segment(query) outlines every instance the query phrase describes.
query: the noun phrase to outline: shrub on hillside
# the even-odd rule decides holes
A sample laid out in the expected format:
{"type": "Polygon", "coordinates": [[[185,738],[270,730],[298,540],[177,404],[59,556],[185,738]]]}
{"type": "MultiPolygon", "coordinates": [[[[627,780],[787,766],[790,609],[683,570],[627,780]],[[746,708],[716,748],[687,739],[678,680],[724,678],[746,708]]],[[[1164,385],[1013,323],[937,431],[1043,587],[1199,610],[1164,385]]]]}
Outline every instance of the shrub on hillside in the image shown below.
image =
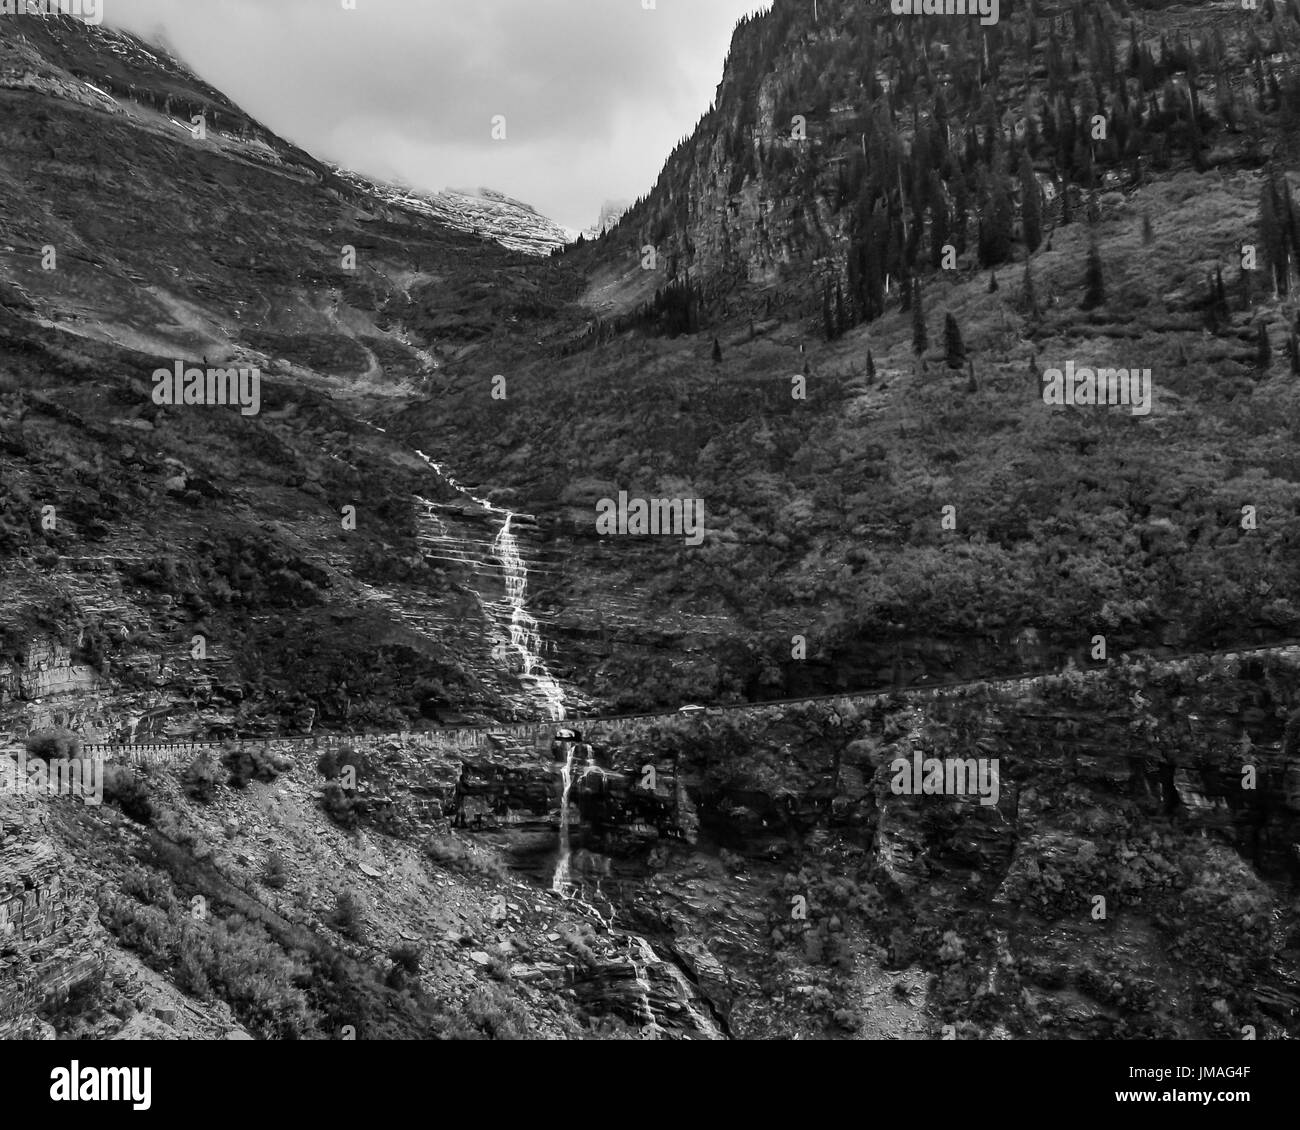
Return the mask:
{"type": "Polygon", "coordinates": [[[405,987],[409,979],[419,977],[422,954],[418,945],[411,942],[405,942],[390,949],[387,956],[393,963],[385,978],[385,984],[390,988],[399,990],[405,987]]]}
{"type": "Polygon", "coordinates": [[[420,971],[422,952],[418,944],[411,942],[404,942],[390,949],[388,956],[395,964],[411,975],[417,975],[420,971]]]}
{"type": "Polygon", "coordinates": [[[222,764],[229,774],[229,783],[232,787],[242,789],[253,779],[269,784],[290,768],[290,762],[274,753],[267,746],[240,747],[228,748],[222,755],[222,764]]]}
{"type": "Polygon", "coordinates": [[[355,942],[361,943],[365,938],[364,923],[364,908],[361,898],[350,890],[345,889],[338,894],[335,907],[329,917],[328,923],[341,934],[355,942]]]}
{"type": "Polygon", "coordinates": [[[324,810],[331,820],[343,828],[350,830],[357,826],[359,818],[357,801],[349,795],[340,785],[331,781],[323,789],[322,802],[324,810]]]}
{"type": "Polygon", "coordinates": [[[208,803],[212,800],[219,781],[219,764],[212,753],[202,753],[193,760],[182,775],[182,788],[186,795],[203,803],[208,803]]]}
{"type": "Polygon", "coordinates": [[[78,735],[66,730],[56,729],[49,729],[34,733],[27,738],[24,743],[28,756],[49,761],[80,757],[81,741],[78,735]]]}
{"type": "Polygon", "coordinates": [[[104,765],[104,799],[116,805],[129,818],[143,825],[151,824],[155,815],[147,785],[132,769],[122,766],[104,765]]]}
{"type": "Polygon", "coordinates": [[[348,766],[355,770],[355,779],[359,783],[367,767],[365,756],[351,747],[338,750],[328,750],[318,759],[317,768],[322,777],[330,781],[337,780],[348,766]]]}
{"type": "Polygon", "coordinates": [[[283,889],[287,883],[287,875],[283,859],[279,854],[273,852],[267,857],[262,874],[262,881],[265,886],[274,889],[283,889]]]}

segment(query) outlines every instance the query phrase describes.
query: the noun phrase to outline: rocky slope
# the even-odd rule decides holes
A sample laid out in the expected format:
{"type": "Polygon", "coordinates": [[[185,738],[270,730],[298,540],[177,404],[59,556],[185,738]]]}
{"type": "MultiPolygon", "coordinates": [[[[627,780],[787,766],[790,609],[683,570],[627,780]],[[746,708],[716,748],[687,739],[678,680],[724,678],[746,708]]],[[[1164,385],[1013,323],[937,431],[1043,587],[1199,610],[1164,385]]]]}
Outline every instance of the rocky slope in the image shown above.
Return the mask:
{"type": "Polygon", "coordinates": [[[273,741],[218,760],[211,754],[155,755],[113,782],[104,809],[56,800],[6,824],[6,849],[44,893],[40,859],[78,859],[75,892],[38,895],[38,905],[68,908],[9,929],[9,954],[43,969],[70,929],[91,929],[90,959],[71,968],[83,1005],[71,1011],[49,1004],[39,977],[10,1002],[14,1030],[132,1032],[141,1012],[176,1028],[175,986],[197,999],[179,1027],[195,1039],[223,1024],[234,1035],[328,1035],[340,1018],[328,991],[298,996],[282,962],[349,961],[387,989],[415,993],[405,1015],[379,1001],[347,1003],[365,1038],[415,1025],[414,1032],[643,1038],[1258,1038],[1294,1037],[1300,1024],[1300,928],[1292,886],[1300,871],[1299,653],[1116,664],[1022,683],[650,720],[597,740],[589,760],[574,761],[568,898],[552,891],[566,753],[493,740],[474,752],[446,750],[416,737],[324,741],[314,747],[273,741]],[[896,759],[954,757],[993,759],[999,786],[989,805],[975,795],[899,795],[896,759]],[[223,965],[227,947],[259,947],[272,984],[251,1000],[223,965]],[[172,916],[203,906],[199,934],[178,932],[172,916]]]}
{"type": "MultiPolygon", "coordinates": [[[[0,22],[0,191],[0,726],[6,755],[24,738],[64,726],[84,736],[263,738],[213,756],[114,772],[105,807],[1,799],[5,884],[0,944],[12,1033],[296,1037],[735,1036],[1223,1037],[1296,1035],[1296,988],[1294,659],[1167,669],[1120,663],[1121,650],[1275,639],[1296,628],[1295,381],[1244,358],[1261,322],[1281,346],[1295,310],[1251,287],[1210,335],[1197,304],[1214,257],[1228,256],[1255,223],[1261,183],[1241,131],[1217,130],[1226,158],[1213,174],[1176,162],[1084,224],[1064,225],[1031,258],[1046,313],[973,267],[927,280],[926,303],[962,318],[979,376],[935,377],[911,348],[912,312],[893,308],[816,347],[794,290],[725,323],[727,296],[750,298],[747,250],[728,257],[718,215],[664,219],[714,291],[712,337],[610,325],[577,300],[607,287],[610,311],[631,301],[602,250],[529,261],[347,180],[271,135],[156,50],[70,21],[0,22]],[[574,711],[747,698],[1086,662],[1104,632],[1113,661],[1099,673],[952,700],[884,698],[864,709],[773,707],[748,719],[667,719],[600,744],[570,793],[572,892],[552,894],[565,788],[553,753],[501,743],[468,752],[431,748],[418,732],[436,722],[539,718],[547,702],[522,676],[515,640],[518,585],[496,548],[511,509],[546,662],[574,711]],[[1144,427],[1041,412],[1037,355],[1080,356],[1113,340],[1160,358],[1166,410],[1144,427]],[[593,502],[621,489],[706,499],[710,537],[703,547],[599,538],[593,502]],[[261,413],[153,403],[149,375],[176,360],[260,367],[261,413]],[[995,758],[1005,764],[999,803],[893,792],[891,762],[915,753],[995,758]],[[1076,307],[1091,235],[1104,243],[1112,301],[1090,313],[1076,307]],[[277,736],[359,734],[308,752],[277,736]],[[1207,261],[1188,259],[1189,231],[1207,240],[1207,261]],[[1243,498],[1264,518],[1255,530],[1241,525],[1243,498]],[[801,368],[813,399],[788,395],[801,368]]],[[[761,91],[845,53],[849,7],[823,2],[820,32],[798,4],[740,29],[738,58],[761,91]]],[[[788,231],[755,254],[832,258],[849,231],[795,240],[788,231]]],[[[1152,5],[1140,34],[1185,28],[1185,9],[1152,5]]],[[[653,201],[713,200],[718,189],[688,179],[653,201]]],[[[1283,121],[1265,75],[1260,141],[1283,121]]],[[[1060,35],[1086,55],[1097,32],[1081,19],[1060,35]]],[[[641,233],[646,205],[601,246],[641,233]]],[[[699,151],[733,142],[702,130],[699,151]]]]}

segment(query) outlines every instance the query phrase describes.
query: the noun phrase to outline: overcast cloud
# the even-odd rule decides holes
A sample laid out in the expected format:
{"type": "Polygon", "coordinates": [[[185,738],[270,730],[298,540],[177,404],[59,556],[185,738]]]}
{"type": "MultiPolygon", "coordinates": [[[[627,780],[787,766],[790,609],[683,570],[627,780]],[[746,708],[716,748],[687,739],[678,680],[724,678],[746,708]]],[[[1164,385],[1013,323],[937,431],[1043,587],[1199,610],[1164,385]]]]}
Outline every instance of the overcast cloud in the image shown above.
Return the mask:
{"type": "Polygon", "coordinates": [[[104,0],[105,22],[148,36],[160,31],[191,67],[265,125],[315,154],[378,179],[399,180],[424,189],[487,186],[517,197],[572,229],[592,225],[605,199],[633,199],[649,190],[673,145],[691,129],[714,97],[735,22],[747,12],[769,8],[772,0],[658,0],[655,10],[643,10],[641,0],[356,0],[356,11],[344,10],[341,0],[104,0]],[[507,117],[507,141],[492,141],[491,120],[498,113],[507,117]]]}

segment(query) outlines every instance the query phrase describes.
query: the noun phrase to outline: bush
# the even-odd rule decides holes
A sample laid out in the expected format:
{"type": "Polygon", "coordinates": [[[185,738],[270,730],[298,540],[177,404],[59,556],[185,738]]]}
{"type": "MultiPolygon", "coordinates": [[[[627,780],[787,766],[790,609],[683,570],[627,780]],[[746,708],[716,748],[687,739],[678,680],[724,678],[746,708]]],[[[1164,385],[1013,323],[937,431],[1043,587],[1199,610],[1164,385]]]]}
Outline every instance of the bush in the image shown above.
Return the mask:
{"type": "Polygon", "coordinates": [[[367,767],[367,762],[363,755],[354,749],[346,748],[338,751],[329,750],[318,759],[317,768],[322,777],[329,781],[337,780],[342,774],[345,768],[352,767],[355,771],[356,782],[360,782],[367,767]]]}
{"type": "Polygon", "coordinates": [[[282,857],[277,853],[272,853],[267,857],[262,874],[262,881],[265,886],[275,889],[281,889],[285,887],[287,882],[287,875],[282,857]]]}
{"type": "Polygon", "coordinates": [[[232,787],[242,789],[253,779],[269,784],[290,767],[289,761],[275,754],[266,746],[233,747],[222,754],[222,765],[230,774],[229,783],[232,787]]]}
{"type": "Polygon", "coordinates": [[[126,948],[136,951],[149,964],[165,966],[171,961],[178,936],[177,915],[155,906],[143,905],[125,897],[118,896],[101,899],[100,919],[104,926],[119,939],[126,948]]]}
{"type": "Polygon", "coordinates": [[[419,973],[422,955],[420,948],[414,943],[405,942],[389,950],[388,957],[393,963],[385,979],[385,984],[390,988],[399,990],[405,987],[409,978],[417,978],[419,973]]]}
{"type": "Polygon", "coordinates": [[[324,788],[322,801],[325,812],[334,822],[346,829],[354,829],[358,823],[357,801],[348,795],[344,789],[336,783],[330,782],[324,788]]]}
{"type": "Polygon", "coordinates": [[[416,943],[410,942],[405,942],[390,949],[388,957],[405,972],[411,975],[417,975],[420,971],[422,956],[422,951],[416,943]]]}
{"type": "Polygon", "coordinates": [[[595,941],[595,932],[589,924],[583,923],[577,926],[563,925],[558,929],[565,948],[588,968],[595,969],[599,964],[599,958],[589,943],[595,941]]]}
{"type": "Polygon", "coordinates": [[[182,788],[187,796],[203,803],[211,803],[218,783],[218,764],[212,753],[203,753],[193,760],[182,775],[182,788]]]}
{"type": "Polygon", "coordinates": [[[153,820],[155,815],[148,788],[143,781],[130,768],[114,765],[104,765],[104,798],[117,806],[129,818],[140,824],[149,825],[153,820]]]}
{"type": "Polygon", "coordinates": [[[335,907],[328,920],[330,925],[345,937],[355,942],[361,943],[365,938],[364,923],[364,908],[360,897],[346,889],[338,894],[335,907]]]}
{"type": "Polygon", "coordinates": [[[31,757],[48,761],[80,757],[81,741],[79,736],[67,730],[51,729],[32,734],[24,742],[27,754],[31,757]]]}
{"type": "Polygon", "coordinates": [[[532,1021],[519,1003],[511,999],[496,986],[475,991],[465,1003],[464,1010],[465,1024],[449,1033],[449,1038],[455,1039],[474,1038],[479,1035],[491,1040],[525,1040],[532,1021]]]}

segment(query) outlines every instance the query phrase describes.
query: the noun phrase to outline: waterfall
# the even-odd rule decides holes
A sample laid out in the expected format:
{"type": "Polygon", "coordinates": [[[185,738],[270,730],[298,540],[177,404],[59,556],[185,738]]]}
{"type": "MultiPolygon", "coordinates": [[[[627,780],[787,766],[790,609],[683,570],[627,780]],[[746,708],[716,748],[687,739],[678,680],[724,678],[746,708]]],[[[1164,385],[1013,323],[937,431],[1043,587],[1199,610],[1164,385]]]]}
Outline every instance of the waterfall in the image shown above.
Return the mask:
{"type": "Polygon", "coordinates": [[[508,615],[509,644],[517,652],[522,668],[521,677],[528,681],[530,690],[542,698],[548,719],[561,722],[566,716],[563,690],[550,673],[541,657],[545,645],[541,638],[537,621],[528,610],[526,599],[528,569],[512,527],[519,514],[497,506],[489,500],[477,496],[457,481],[440,465],[422,451],[416,450],[415,454],[452,488],[502,522],[490,549],[502,571],[505,588],[505,611],[508,615]]]}
{"type": "Polygon", "coordinates": [[[628,959],[633,970],[635,982],[640,990],[640,1003],[643,1009],[643,1019],[645,1023],[642,1038],[653,1040],[658,1038],[664,1031],[659,1025],[651,1002],[652,988],[648,975],[649,965],[659,960],[653,949],[645,939],[634,935],[629,937],[628,959]],[[638,953],[641,960],[637,961],[638,953]]]}
{"type": "Polygon", "coordinates": [[[505,578],[506,600],[510,610],[510,642],[519,654],[523,668],[523,677],[533,680],[536,689],[545,699],[548,713],[553,721],[565,719],[564,693],[547,669],[540,656],[543,646],[536,619],[529,613],[526,602],[527,568],[512,530],[512,524],[516,514],[505,511],[506,516],[500,531],[493,543],[493,553],[501,564],[505,578]]]}
{"type": "Polygon", "coordinates": [[[562,792],[560,810],[559,841],[559,855],[552,883],[552,890],[567,897],[567,888],[570,884],[570,838],[569,798],[573,777],[573,763],[578,743],[568,743],[566,761],[562,769],[562,792]]]}
{"type": "MultiPolygon", "coordinates": [[[[521,667],[521,677],[528,682],[530,691],[541,698],[550,721],[563,721],[566,716],[563,690],[550,673],[541,657],[547,646],[541,637],[538,623],[527,607],[528,569],[512,526],[519,515],[475,494],[453,478],[443,466],[418,449],[414,453],[450,487],[502,522],[491,546],[491,552],[502,572],[505,590],[504,608],[500,610],[508,619],[509,645],[517,654],[521,667]]],[[[558,858],[551,889],[568,898],[571,886],[570,814],[569,803],[574,777],[574,760],[579,743],[568,744],[562,776],[558,858]]],[[[600,771],[589,749],[583,774],[600,771]]],[[[420,503],[427,515],[436,519],[434,504],[421,498],[420,503]]],[[[458,560],[460,554],[442,559],[458,560]]],[[[381,434],[384,430],[371,424],[381,434]]]]}

